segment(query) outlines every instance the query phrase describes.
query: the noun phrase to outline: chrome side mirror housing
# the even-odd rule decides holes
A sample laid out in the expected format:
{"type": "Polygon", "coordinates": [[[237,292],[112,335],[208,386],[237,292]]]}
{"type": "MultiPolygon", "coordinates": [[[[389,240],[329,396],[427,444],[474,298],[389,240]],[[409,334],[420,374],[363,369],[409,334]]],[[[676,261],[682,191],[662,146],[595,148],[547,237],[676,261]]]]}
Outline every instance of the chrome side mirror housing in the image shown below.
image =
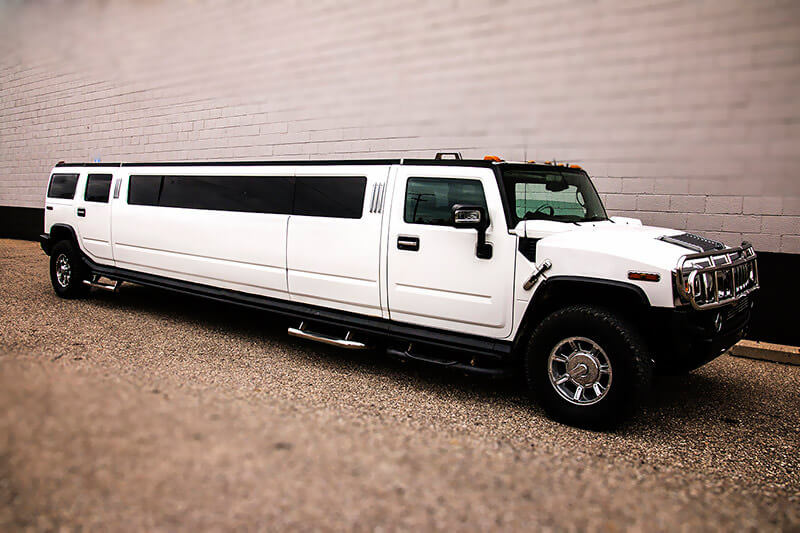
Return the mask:
{"type": "Polygon", "coordinates": [[[484,206],[460,204],[455,204],[451,210],[451,223],[455,228],[466,229],[475,229],[478,233],[478,240],[476,248],[476,257],[483,259],[491,259],[492,255],[492,245],[485,242],[486,234],[486,230],[489,225],[489,221],[487,212],[484,206]]]}

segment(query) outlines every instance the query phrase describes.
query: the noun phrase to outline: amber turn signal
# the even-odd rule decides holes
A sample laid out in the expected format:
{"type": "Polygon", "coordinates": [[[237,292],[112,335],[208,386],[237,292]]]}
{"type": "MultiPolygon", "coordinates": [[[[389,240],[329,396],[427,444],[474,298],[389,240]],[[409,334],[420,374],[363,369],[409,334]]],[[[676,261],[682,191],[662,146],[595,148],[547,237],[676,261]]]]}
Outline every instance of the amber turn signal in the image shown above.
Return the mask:
{"type": "Polygon", "coordinates": [[[628,279],[632,280],[641,281],[656,282],[660,281],[660,275],[656,273],[630,271],[628,274],[628,279]]]}

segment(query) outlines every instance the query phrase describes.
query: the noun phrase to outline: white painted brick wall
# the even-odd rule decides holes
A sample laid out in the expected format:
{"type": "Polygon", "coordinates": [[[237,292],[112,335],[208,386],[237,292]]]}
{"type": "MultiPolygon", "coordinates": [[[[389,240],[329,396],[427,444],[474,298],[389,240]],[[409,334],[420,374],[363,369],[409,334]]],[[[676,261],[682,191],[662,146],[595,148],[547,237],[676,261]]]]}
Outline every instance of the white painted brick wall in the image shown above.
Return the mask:
{"type": "Polygon", "coordinates": [[[471,158],[494,152],[509,159],[563,160],[580,163],[592,174],[612,214],[640,217],[647,223],[696,231],[731,242],[748,238],[759,250],[800,253],[800,105],[800,2],[792,0],[704,0],[629,2],[622,0],[395,1],[279,0],[271,2],[121,2],[76,3],[0,2],[0,206],[42,206],[48,169],[58,160],[144,160],[330,158],[428,156],[439,150],[459,150],[471,158]]]}

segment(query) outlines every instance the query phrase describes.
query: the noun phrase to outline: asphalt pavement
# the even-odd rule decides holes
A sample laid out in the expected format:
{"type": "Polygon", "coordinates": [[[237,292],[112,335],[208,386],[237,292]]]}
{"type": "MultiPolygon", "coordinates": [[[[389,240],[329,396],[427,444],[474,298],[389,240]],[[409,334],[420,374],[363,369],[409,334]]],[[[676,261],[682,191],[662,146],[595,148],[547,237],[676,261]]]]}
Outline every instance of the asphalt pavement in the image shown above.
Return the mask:
{"type": "Polygon", "coordinates": [[[554,423],[528,398],[520,381],[471,378],[433,368],[398,363],[373,352],[347,352],[286,336],[286,322],[268,314],[127,284],[117,294],[94,291],[87,300],[59,300],[49,286],[48,259],[35,243],[0,239],[0,530],[309,530],[564,530],[568,531],[671,530],[800,530],[800,367],[724,356],[685,377],[658,379],[639,416],[613,432],[590,432],[554,423]]]}

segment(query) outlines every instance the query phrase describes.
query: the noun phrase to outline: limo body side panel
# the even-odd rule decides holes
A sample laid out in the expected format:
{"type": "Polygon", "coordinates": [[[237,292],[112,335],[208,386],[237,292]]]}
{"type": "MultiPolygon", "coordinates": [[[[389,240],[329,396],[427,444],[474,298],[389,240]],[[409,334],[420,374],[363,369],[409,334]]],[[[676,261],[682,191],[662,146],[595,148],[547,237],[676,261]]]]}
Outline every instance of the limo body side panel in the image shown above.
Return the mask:
{"type": "MultiPolygon", "coordinates": [[[[288,287],[293,301],[379,317],[383,316],[379,276],[381,228],[383,213],[383,197],[389,172],[389,166],[342,166],[298,167],[295,173],[298,183],[298,192],[303,177],[314,177],[315,181],[344,176],[351,183],[365,184],[360,218],[352,218],[291,215],[288,224],[287,268],[288,287]]],[[[340,202],[341,198],[331,197],[327,201],[340,202]]]]}
{"type": "MultiPolygon", "coordinates": [[[[267,296],[288,299],[285,256],[288,215],[222,211],[141,205],[131,205],[127,202],[130,174],[171,174],[175,169],[153,167],[146,169],[129,170],[122,185],[120,197],[114,207],[112,221],[114,256],[118,267],[131,270],[267,296]]],[[[274,169],[243,169],[181,168],[181,174],[188,175],[240,174],[265,175],[274,169]]]]}

